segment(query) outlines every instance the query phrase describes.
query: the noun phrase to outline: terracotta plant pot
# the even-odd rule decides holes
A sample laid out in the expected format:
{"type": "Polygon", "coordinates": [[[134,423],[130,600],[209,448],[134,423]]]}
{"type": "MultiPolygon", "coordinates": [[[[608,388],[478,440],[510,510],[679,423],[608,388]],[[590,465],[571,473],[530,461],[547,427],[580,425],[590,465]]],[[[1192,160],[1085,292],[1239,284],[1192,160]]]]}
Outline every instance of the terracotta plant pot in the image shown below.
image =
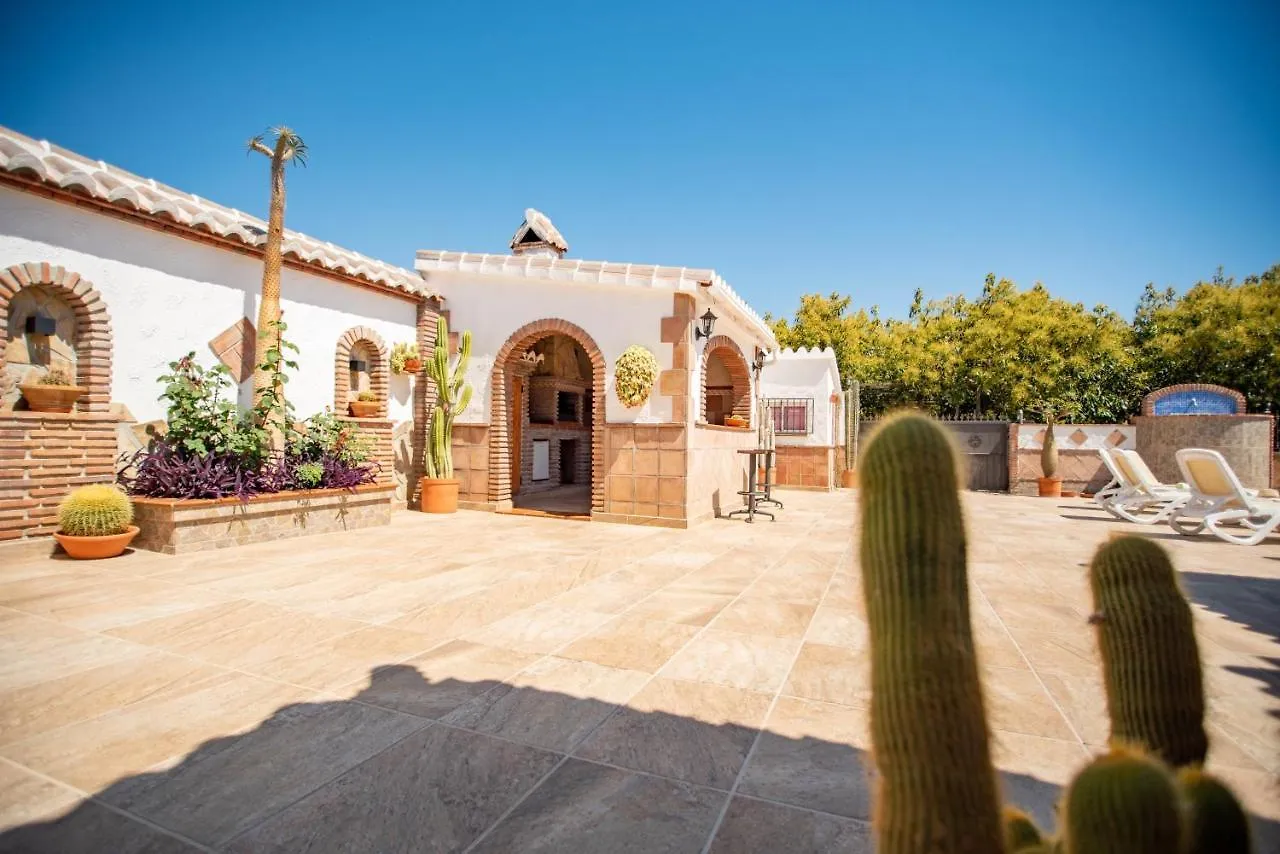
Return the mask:
{"type": "Polygon", "coordinates": [[[85,387],[71,386],[33,385],[21,385],[20,388],[30,410],[38,412],[67,413],[71,412],[77,399],[87,391],[85,387]]]}
{"type": "Polygon", "coordinates": [[[55,532],[53,536],[72,559],[99,559],[115,557],[121,554],[139,532],[138,526],[130,525],[125,533],[103,536],[72,536],[55,532]]]}
{"type": "Polygon", "coordinates": [[[403,368],[403,373],[410,374],[417,373],[421,368],[421,363],[420,359],[406,359],[403,368]]]}
{"type": "Polygon", "coordinates": [[[725,418],[725,426],[739,428],[743,428],[748,427],[748,420],[744,418],[736,416],[729,416],[725,418]]]}
{"type": "Polygon", "coordinates": [[[368,418],[377,417],[379,408],[378,402],[374,401],[350,401],[348,406],[350,415],[359,418],[368,418]]]}
{"type": "Polygon", "coordinates": [[[852,469],[846,469],[841,472],[840,484],[842,488],[854,488],[856,485],[856,471],[852,469]]]}
{"type": "Polygon", "coordinates": [[[1038,485],[1038,492],[1040,497],[1061,497],[1061,487],[1062,479],[1057,477],[1049,478],[1042,477],[1037,479],[1038,485]]]}
{"type": "Polygon", "coordinates": [[[1066,498],[1074,498],[1081,497],[1081,493],[1077,491],[1069,490],[1061,490],[1061,497],[1066,498]]]}
{"type": "Polygon", "coordinates": [[[420,477],[420,493],[421,497],[420,506],[422,512],[442,514],[457,512],[460,479],[433,479],[420,477]]]}

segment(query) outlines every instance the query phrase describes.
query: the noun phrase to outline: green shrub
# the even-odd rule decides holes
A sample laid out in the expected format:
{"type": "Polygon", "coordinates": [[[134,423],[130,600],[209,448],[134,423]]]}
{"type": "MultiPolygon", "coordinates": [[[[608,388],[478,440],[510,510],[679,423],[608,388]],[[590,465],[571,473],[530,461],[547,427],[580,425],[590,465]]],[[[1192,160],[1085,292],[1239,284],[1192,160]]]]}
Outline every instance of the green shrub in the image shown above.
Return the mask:
{"type": "Polygon", "coordinates": [[[60,504],[58,514],[61,533],[73,536],[105,536],[123,533],[128,529],[133,517],[133,509],[129,497],[113,485],[97,484],[80,487],[69,494],[60,504]]]}
{"type": "Polygon", "coordinates": [[[295,478],[298,485],[307,488],[316,488],[322,483],[325,472],[323,464],[319,462],[306,462],[298,465],[295,471],[295,478]]]}
{"type": "Polygon", "coordinates": [[[393,347],[390,357],[390,365],[393,372],[397,374],[403,373],[405,369],[405,364],[407,360],[420,360],[420,354],[416,343],[396,343],[393,347]]]}
{"type": "Polygon", "coordinates": [[[290,437],[288,448],[289,456],[304,461],[319,462],[327,456],[335,457],[347,465],[356,465],[367,461],[373,450],[373,437],[361,431],[353,424],[339,421],[328,411],[310,416],[290,437]]]}

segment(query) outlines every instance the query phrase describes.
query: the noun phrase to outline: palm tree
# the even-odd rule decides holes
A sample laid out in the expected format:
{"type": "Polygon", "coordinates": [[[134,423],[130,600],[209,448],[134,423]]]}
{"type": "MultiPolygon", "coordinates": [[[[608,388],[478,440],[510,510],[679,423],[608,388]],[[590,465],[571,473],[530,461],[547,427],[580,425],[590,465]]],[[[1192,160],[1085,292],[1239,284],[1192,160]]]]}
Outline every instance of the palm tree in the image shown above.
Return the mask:
{"type": "Polygon", "coordinates": [[[305,142],[288,127],[280,126],[252,138],[248,143],[248,151],[258,152],[271,158],[271,191],[267,238],[264,250],[264,270],[256,334],[254,386],[255,400],[271,382],[270,373],[261,369],[267,358],[268,351],[279,346],[279,331],[277,325],[281,317],[280,288],[285,202],[285,166],[291,162],[305,167],[308,152],[305,142]],[[269,147],[264,140],[268,134],[275,136],[274,147],[269,147]]]}

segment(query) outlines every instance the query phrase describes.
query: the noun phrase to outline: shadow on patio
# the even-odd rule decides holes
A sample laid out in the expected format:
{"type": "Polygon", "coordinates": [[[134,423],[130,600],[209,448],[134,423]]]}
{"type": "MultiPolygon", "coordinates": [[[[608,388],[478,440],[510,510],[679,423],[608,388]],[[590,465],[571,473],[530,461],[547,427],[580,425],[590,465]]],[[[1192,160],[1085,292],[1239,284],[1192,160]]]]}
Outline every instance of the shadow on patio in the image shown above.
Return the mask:
{"type": "MultiPolygon", "coordinates": [[[[411,666],[377,667],[368,686],[351,700],[285,705],[251,731],[208,741],[170,767],[119,779],[87,800],[10,766],[22,778],[6,797],[28,804],[43,818],[0,834],[0,852],[181,852],[203,850],[246,852],[536,852],[701,851],[714,833],[713,852],[870,852],[870,766],[863,750],[817,737],[777,733],[740,722],[754,713],[729,707],[704,715],[719,722],[493,682],[427,681],[411,666]]],[[[1005,796],[1050,823],[1058,786],[1026,775],[1002,773],[1005,796]]]]}

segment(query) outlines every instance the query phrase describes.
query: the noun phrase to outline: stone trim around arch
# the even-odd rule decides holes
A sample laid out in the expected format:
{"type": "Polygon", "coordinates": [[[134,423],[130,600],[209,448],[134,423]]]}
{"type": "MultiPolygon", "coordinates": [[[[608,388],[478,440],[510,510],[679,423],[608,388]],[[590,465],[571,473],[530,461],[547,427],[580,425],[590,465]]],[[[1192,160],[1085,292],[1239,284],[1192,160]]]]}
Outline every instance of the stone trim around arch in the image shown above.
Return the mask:
{"type": "Polygon", "coordinates": [[[739,345],[732,339],[724,335],[714,335],[708,340],[700,359],[700,395],[698,403],[699,409],[697,419],[698,423],[706,423],[707,381],[707,366],[709,355],[719,351],[724,360],[732,381],[734,401],[732,415],[747,419],[749,426],[754,426],[751,398],[751,386],[750,369],[739,345]]]}
{"type": "MultiPolygon", "coordinates": [[[[10,301],[23,288],[40,285],[52,288],[72,306],[76,319],[76,382],[88,390],[76,404],[77,411],[104,413],[110,412],[112,376],[113,344],[111,321],[103,298],[90,282],[81,278],[79,274],[45,262],[28,262],[10,266],[0,272],[0,329],[7,329],[10,301]]],[[[4,369],[4,355],[0,350],[0,370],[4,369]]]]}
{"type": "Polygon", "coordinates": [[[378,411],[375,417],[386,418],[389,389],[389,351],[382,337],[374,330],[365,326],[356,326],[344,332],[338,341],[335,354],[335,382],[334,409],[337,414],[346,414],[350,392],[350,374],[349,363],[352,349],[361,341],[375,351],[376,358],[370,368],[370,386],[377,399],[378,411]]]}
{"type": "Polygon", "coordinates": [[[574,339],[586,352],[592,364],[591,485],[591,513],[602,513],[605,509],[605,483],[604,462],[606,366],[603,355],[592,337],[579,326],[560,319],[542,319],[523,325],[510,336],[496,355],[491,376],[491,424],[489,440],[489,469],[488,500],[501,508],[509,507],[513,497],[511,479],[510,421],[507,379],[511,362],[538,340],[552,334],[562,334],[574,339]]]}
{"type": "Polygon", "coordinates": [[[1170,396],[1184,393],[1207,392],[1230,398],[1235,402],[1236,410],[1234,414],[1241,415],[1246,414],[1246,397],[1240,392],[1220,385],[1201,383],[1185,383],[1168,386],[1151,392],[1142,398],[1141,415],[1148,416],[1154,415],[1155,406],[1158,401],[1170,396]]]}

